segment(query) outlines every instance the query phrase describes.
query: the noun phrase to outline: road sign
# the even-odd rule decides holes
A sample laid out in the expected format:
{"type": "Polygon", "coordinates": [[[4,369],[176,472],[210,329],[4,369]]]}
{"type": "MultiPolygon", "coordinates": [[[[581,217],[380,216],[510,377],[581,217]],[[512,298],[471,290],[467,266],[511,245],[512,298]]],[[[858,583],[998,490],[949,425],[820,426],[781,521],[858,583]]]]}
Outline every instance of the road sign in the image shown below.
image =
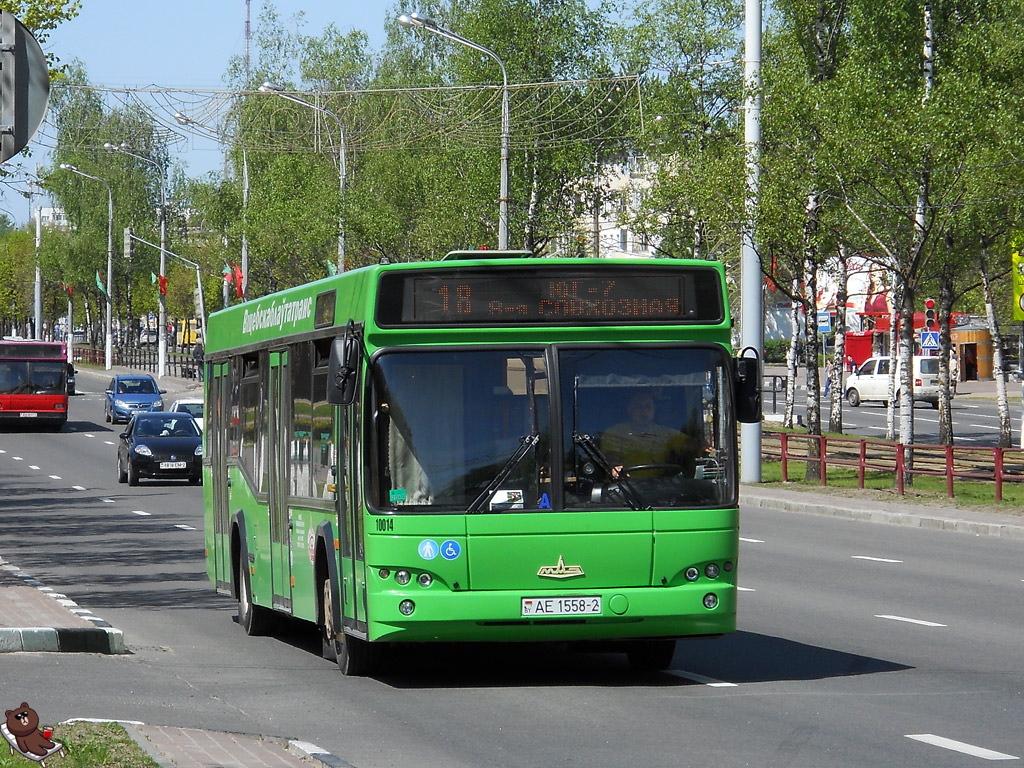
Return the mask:
{"type": "Polygon", "coordinates": [[[831,313],[827,311],[822,312],[818,312],[817,315],[818,333],[830,333],[832,330],[831,317],[831,313]]]}
{"type": "Polygon", "coordinates": [[[939,350],[939,333],[934,331],[925,331],[921,333],[921,346],[922,350],[939,350]]]}
{"type": "Polygon", "coordinates": [[[50,86],[48,66],[44,55],[38,43],[28,29],[8,11],[0,11],[0,94],[0,162],[5,162],[23,149],[35,133],[42,121],[47,108],[50,86]]]}

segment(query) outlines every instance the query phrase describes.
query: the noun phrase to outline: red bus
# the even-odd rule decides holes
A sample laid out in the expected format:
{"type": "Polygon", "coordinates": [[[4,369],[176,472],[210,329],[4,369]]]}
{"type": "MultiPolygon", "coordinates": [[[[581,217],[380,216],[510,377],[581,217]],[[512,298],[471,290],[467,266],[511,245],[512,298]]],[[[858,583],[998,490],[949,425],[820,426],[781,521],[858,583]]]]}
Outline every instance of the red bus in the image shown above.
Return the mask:
{"type": "Polygon", "coordinates": [[[52,425],[59,430],[67,420],[68,406],[68,371],[67,349],[64,343],[29,340],[2,339],[0,343],[0,423],[19,421],[25,423],[29,420],[52,425]]]}

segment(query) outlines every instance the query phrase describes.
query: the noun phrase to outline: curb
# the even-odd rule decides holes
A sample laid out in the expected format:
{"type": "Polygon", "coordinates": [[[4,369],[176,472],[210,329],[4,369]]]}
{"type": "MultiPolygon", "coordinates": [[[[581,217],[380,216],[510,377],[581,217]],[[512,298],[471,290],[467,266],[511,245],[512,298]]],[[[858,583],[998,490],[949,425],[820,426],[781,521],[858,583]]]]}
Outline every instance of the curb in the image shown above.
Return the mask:
{"type": "Polygon", "coordinates": [[[122,631],[113,627],[105,628],[67,628],[30,627],[26,628],[0,628],[0,653],[15,652],[82,652],[106,654],[124,654],[125,650],[122,631]]]}
{"type": "Polygon", "coordinates": [[[967,520],[936,513],[930,513],[915,507],[915,512],[908,512],[847,506],[831,501],[826,503],[815,500],[784,499],[759,495],[741,490],[741,505],[748,505],[755,508],[815,515],[917,528],[948,531],[976,535],[985,535],[1024,541],[1024,525],[967,520]]]}
{"type": "Polygon", "coordinates": [[[39,594],[55,601],[70,613],[93,624],[93,627],[0,627],[0,652],[84,652],[110,654],[126,654],[122,631],[71,600],[64,594],[55,591],[8,561],[0,557],[0,570],[17,579],[26,587],[34,588],[39,594]]]}

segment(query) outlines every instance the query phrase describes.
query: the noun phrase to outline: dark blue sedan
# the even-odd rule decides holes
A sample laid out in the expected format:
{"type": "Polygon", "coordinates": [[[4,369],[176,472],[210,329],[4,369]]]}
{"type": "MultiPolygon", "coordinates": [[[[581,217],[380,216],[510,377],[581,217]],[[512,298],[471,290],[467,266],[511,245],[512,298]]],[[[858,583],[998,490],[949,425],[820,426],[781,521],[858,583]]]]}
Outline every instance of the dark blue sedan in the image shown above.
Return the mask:
{"type": "Polygon", "coordinates": [[[185,412],[161,412],[157,413],[138,413],[133,416],[125,431],[121,433],[117,454],[117,482],[138,485],[140,478],[171,479],[186,479],[193,484],[200,484],[202,474],[202,443],[201,432],[192,416],[185,412]]]}
{"type": "Polygon", "coordinates": [[[133,414],[140,412],[162,411],[165,407],[161,396],[167,392],[159,388],[154,378],[150,374],[115,375],[109,382],[105,391],[104,416],[106,422],[116,423],[120,421],[127,422],[133,414]]]}

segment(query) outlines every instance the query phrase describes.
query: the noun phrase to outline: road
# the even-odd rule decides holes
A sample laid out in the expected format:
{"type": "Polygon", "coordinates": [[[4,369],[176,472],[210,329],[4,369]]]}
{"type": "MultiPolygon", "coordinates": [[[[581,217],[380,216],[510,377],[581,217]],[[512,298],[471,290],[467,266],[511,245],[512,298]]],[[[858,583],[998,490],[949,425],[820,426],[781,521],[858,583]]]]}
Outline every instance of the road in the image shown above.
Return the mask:
{"type": "MultiPolygon", "coordinates": [[[[999,428],[998,406],[994,396],[989,397],[977,396],[954,397],[951,408],[955,445],[967,447],[993,447],[998,444],[999,428]]],[[[843,400],[843,434],[885,440],[887,409],[881,402],[864,403],[855,408],[843,400]]],[[[926,402],[915,403],[914,414],[915,443],[938,443],[939,427],[939,411],[926,402]]],[[[1021,402],[1018,396],[1009,403],[1014,448],[1020,446],[1020,432],[1022,420],[1021,402]]],[[[772,392],[765,394],[764,409],[766,414],[783,414],[785,409],[785,393],[776,393],[773,411],[772,392]]],[[[797,392],[796,413],[806,415],[806,390],[797,392]]],[[[827,427],[831,402],[823,397],[821,401],[822,425],[827,427]]],[[[1019,386],[1012,383],[1010,392],[1019,386]]],[[[771,423],[766,421],[766,428],[771,428],[771,423]]],[[[899,418],[897,411],[897,435],[899,418]]]]}
{"type": "Polygon", "coordinates": [[[742,510],[739,632],[723,638],[680,641],[671,671],[638,676],[618,653],[572,653],[558,647],[415,647],[397,654],[388,674],[369,679],[345,678],[319,655],[319,637],[305,625],[283,623],[274,637],[247,638],[235,622],[235,603],[215,594],[204,573],[200,487],[147,482],[135,489],[115,483],[114,431],[103,425],[99,375],[83,373],[64,434],[0,432],[0,485],[6,494],[0,554],[124,631],[129,655],[0,654],[0,674],[8,702],[28,701],[49,719],[97,717],[295,737],[315,743],[359,768],[394,766],[781,766],[966,766],[996,755],[1024,758],[1024,666],[1021,662],[1024,568],[1019,541],[749,509],[742,510]]]}

